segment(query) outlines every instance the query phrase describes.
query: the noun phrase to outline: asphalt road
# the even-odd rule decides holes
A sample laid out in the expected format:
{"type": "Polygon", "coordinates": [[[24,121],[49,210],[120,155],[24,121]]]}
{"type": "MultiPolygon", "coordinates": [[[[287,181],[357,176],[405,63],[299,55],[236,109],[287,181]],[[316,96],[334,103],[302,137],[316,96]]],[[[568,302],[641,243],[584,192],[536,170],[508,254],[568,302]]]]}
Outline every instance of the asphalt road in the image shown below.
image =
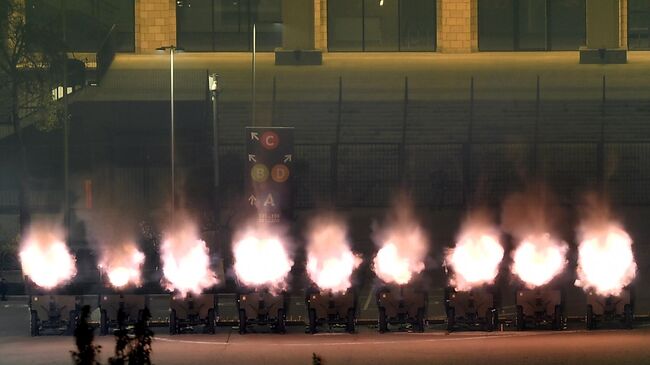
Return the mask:
{"type": "MultiPolygon", "coordinates": [[[[285,335],[269,334],[256,334],[241,336],[227,328],[215,335],[184,335],[172,337],[165,335],[158,335],[153,344],[153,362],[159,364],[310,364],[312,352],[321,357],[324,364],[475,364],[593,364],[650,364],[650,329],[596,331],[592,332],[576,331],[552,332],[497,332],[493,333],[473,332],[447,334],[443,331],[431,331],[423,334],[403,333],[380,334],[367,330],[355,335],[337,334],[307,335],[293,332],[285,335]]],[[[69,337],[42,337],[36,338],[11,336],[0,338],[0,364],[70,364],[69,350],[73,350],[73,340],[69,337]]],[[[105,361],[112,354],[114,342],[109,336],[96,340],[102,347],[101,361],[105,361]]]]}
{"type": "MultiPolygon", "coordinates": [[[[256,333],[241,336],[232,328],[220,327],[215,335],[198,334],[170,336],[161,332],[156,335],[153,345],[153,362],[159,364],[310,364],[313,352],[321,357],[324,364],[492,364],[650,364],[650,327],[641,322],[635,330],[602,330],[587,332],[576,328],[559,332],[545,331],[523,332],[458,332],[449,334],[435,326],[423,334],[403,332],[380,334],[372,327],[361,327],[358,334],[351,335],[337,332],[306,335],[301,326],[291,327],[288,334],[256,333]]],[[[0,305],[0,364],[71,364],[69,351],[74,349],[73,338],[64,336],[45,336],[34,338],[27,336],[27,312],[24,304],[9,302],[0,305]]],[[[104,362],[113,354],[114,338],[108,337],[97,337],[96,343],[102,346],[100,361],[104,362]]]]}

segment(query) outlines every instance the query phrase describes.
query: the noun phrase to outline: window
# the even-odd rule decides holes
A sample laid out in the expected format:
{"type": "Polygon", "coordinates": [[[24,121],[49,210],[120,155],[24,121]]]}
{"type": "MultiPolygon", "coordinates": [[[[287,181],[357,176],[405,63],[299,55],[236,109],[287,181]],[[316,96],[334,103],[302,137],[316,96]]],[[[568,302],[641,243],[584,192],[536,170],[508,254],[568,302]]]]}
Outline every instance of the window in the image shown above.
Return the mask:
{"type": "Polygon", "coordinates": [[[630,50],[646,50],[650,49],[650,0],[629,0],[628,5],[628,46],[630,50]]]}
{"type": "Polygon", "coordinates": [[[585,0],[479,0],[478,6],[479,48],[482,51],[543,50],[576,50],[586,43],[586,9],[585,0]]]}
{"type": "Polygon", "coordinates": [[[135,34],[134,30],[135,20],[134,0],[67,0],[63,3],[59,0],[27,0],[27,22],[34,22],[43,28],[59,34],[63,39],[63,16],[65,16],[66,27],[65,31],[66,43],[71,51],[86,52],[97,52],[112,25],[116,24],[115,35],[117,52],[133,52],[135,48],[135,34]],[[66,6],[62,12],[62,4],[66,6]]]}
{"type": "Polygon", "coordinates": [[[478,10],[479,18],[478,22],[479,32],[479,49],[483,51],[491,51],[510,50],[514,49],[514,17],[513,13],[514,9],[514,0],[483,0],[478,2],[478,10]]]}
{"type": "Polygon", "coordinates": [[[249,28],[249,10],[248,5],[243,1],[219,0],[214,2],[214,8],[212,12],[214,21],[214,50],[219,51],[244,51],[249,49],[249,43],[251,42],[249,28]]]}
{"type": "Polygon", "coordinates": [[[436,0],[328,0],[328,50],[333,51],[434,51],[436,44],[436,0]]]}
{"type": "Polygon", "coordinates": [[[328,47],[330,51],[363,51],[363,34],[364,30],[363,17],[363,2],[360,0],[328,0],[328,47]]]}
{"type": "Polygon", "coordinates": [[[181,3],[177,10],[177,41],[179,46],[187,50],[198,51],[211,51],[213,47],[213,33],[212,0],[193,0],[190,2],[181,3]]]}
{"type": "Polygon", "coordinates": [[[364,49],[368,51],[398,51],[399,29],[398,4],[398,0],[385,0],[381,1],[373,0],[364,0],[364,49]]]}
{"type": "Polygon", "coordinates": [[[515,38],[516,44],[520,50],[545,50],[547,42],[546,38],[547,32],[547,27],[546,0],[519,0],[516,11],[517,17],[515,38]]]}
{"type": "Polygon", "coordinates": [[[399,2],[400,28],[400,50],[405,51],[430,51],[436,49],[436,1],[426,0],[403,0],[399,2]]]}
{"type": "Polygon", "coordinates": [[[283,29],[281,0],[192,0],[178,3],[177,12],[177,34],[179,46],[189,51],[252,51],[252,25],[256,25],[256,46],[258,51],[272,51],[282,45],[282,33],[283,29]]]}
{"type": "Polygon", "coordinates": [[[575,50],[581,46],[586,45],[586,6],[584,0],[565,0],[561,1],[549,1],[549,32],[548,34],[549,48],[553,50],[575,50]]]}

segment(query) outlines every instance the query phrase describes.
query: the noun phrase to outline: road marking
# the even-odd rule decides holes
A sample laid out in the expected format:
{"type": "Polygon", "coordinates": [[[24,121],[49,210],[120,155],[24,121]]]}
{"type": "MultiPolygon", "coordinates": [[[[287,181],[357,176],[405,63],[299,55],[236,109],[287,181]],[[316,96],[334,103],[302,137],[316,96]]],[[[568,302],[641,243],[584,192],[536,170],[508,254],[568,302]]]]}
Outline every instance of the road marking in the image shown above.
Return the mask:
{"type": "Polygon", "coordinates": [[[564,334],[583,332],[581,331],[545,332],[541,331],[535,332],[519,333],[507,334],[473,335],[458,337],[454,336],[449,338],[444,332],[440,334],[428,333],[423,335],[435,336],[437,338],[429,338],[425,339],[421,338],[413,339],[411,341],[401,340],[385,340],[336,342],[274,342],[256,343],[246,342],[201,341],[173,339],[168,337],[155,337],[155,340],[159,340],[165,342],[188,344],[215,345],[220,346],[245,345],[243,346],[260,345],[285,346],[291,346],[295,347],[302,346],[348,346],[371,345],[392,345],[404,343],[418,343],[441,342],[466,341],[475,340],[498,339],[520,337],[527,337],[545,335],[564,334]]]}
{"type": "Polygon", "coordinates": [[[28,305],[26,304],[4,304],[3,307],[6,308],[28,308],[28,305]]]}

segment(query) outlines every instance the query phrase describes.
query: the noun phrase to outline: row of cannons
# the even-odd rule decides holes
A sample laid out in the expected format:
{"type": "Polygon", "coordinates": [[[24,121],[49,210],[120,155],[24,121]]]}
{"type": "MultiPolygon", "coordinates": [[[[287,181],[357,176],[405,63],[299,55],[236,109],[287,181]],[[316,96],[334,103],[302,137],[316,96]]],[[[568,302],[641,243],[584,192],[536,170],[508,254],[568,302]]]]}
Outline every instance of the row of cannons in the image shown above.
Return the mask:
{"type": "MultiPolygon", "coordinates": [[[[81,308],[86,305],[99,312],[98,328],[101,335],[109,334],[118,327],[118,316],[128,326],[132,326],[140,320],[149,304],[149,296],[132,294],[111,294],[78,296],[60,295],[40,295],[30,296],[29,303],[31,317],[30,330],[32,336],[51,334],[71,334],[76,326],[81,308]]],[[[427,326],[428,292],[407,286],[385,286],[376,291],[375,296],[378,312],[377,326],[380,333],[387,332],[397,327],[423,332],[427,326]]],[[[446,290],[444,303],[446,314],[446,324],[449,331],[472,329],[490,331],[497,330],[502,322],[499,318],[498,294],[488,287],[469,291],[446,290]]],[[[315,333],[324,327],[332,328],[337,327],[351,333],[356,331],[358,312],[358,297],[352,289],[338,295],[313,289],[305,292],[305,300],[307,333],[315,333]]],[[[548,288],[529,289],[516,292],[516,310],[510,324],[518,330],[547,328],[557,330],[565,328],[566,320],[563,310],[563,296],[561,291],[548,288]]],[[[267,326],[279,333],[286,332],[289,297],[287,293],[274,294],[268,291],[252,291],[237,295],[238,330],[243,335],[255,326],[267,326]]],[[[199,294],[181,298],[169,296],[169,334],[193,333],[195,332],[214,333],[220,323],[217,294],[199,294]]],[[[595,329],[605,322],[619,322],[629,329],[633,324],[633,299],[629,289],[625,289],[617,296],[605,297],[588,293],[585,319],[586,329],[595,329]]]]}

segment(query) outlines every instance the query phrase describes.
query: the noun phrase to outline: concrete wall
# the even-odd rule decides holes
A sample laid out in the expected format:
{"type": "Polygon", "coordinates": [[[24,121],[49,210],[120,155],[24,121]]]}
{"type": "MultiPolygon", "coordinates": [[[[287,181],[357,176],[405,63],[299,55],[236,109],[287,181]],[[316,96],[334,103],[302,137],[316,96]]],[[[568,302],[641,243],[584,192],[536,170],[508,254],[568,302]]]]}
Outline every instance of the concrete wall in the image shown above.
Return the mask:
{"type": "Polygon", "coordinates": [[[437,51],[444,53],[469,53],[478,51],[478,0],[438,0],[437,51]]]}
{"type": "Polygon", "coordinates": [[[619,0],[587,0],[586,5],[587,41],[587,48],[594,49],[607,48],[611,49],[620,47],[621,40],[620,35],[621,26],[620,7],[619,0]]]}
{"type": "Polygon", "coordinates": [[[148,53],[152,52],[157,48],[163,46],[176,44],[176,2],[173,0],[135,0],[135,43],[136,53],[148,53]]]}

